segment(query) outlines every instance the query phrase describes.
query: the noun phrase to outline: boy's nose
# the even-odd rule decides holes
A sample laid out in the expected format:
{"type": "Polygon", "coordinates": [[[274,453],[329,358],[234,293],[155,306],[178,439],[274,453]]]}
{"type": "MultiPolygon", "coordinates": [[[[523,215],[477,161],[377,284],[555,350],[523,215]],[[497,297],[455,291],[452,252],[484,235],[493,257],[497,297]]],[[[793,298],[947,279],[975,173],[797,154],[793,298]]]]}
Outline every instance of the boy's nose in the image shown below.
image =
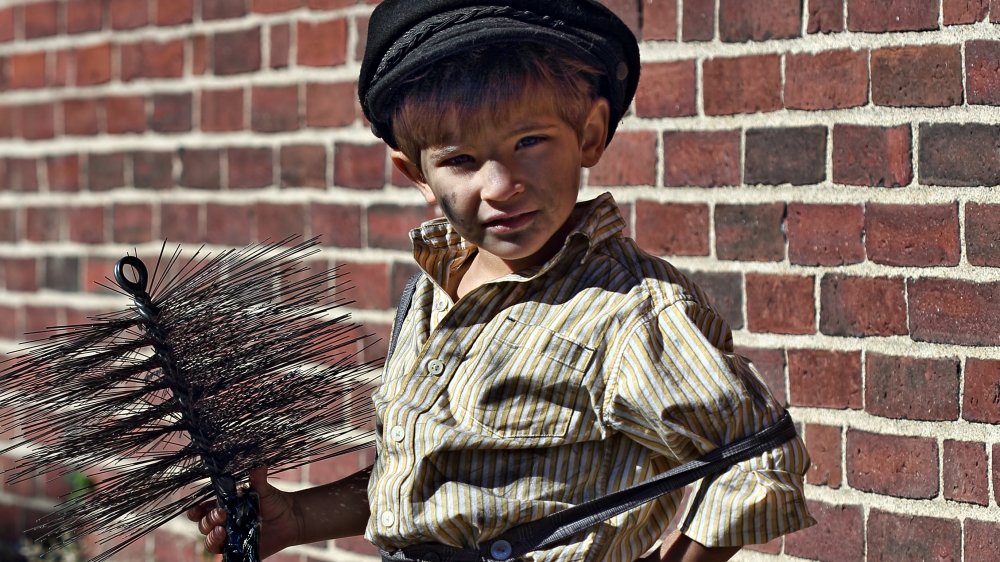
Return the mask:
{"type": "Polygon", "coordinates": [[[498,161],[490,160],[485,163],[480,170],[481,180],[481,199],[486,200],[502,201],[510,198],[524,190],[524,186],[509,167],[498,161]]]}

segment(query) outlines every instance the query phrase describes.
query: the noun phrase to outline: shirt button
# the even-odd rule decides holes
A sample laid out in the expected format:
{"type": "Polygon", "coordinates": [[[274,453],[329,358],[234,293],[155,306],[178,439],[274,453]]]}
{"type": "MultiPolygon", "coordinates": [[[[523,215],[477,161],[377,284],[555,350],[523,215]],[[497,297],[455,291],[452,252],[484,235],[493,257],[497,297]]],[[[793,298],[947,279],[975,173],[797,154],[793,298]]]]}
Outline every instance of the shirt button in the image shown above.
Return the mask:
{"type": "Polygon", "coordinates": [[[380,520],[383,526],[390,527],[395,523],[395,518],[394,514],[390,511],[383,511],[380,516],[380,520]]]}
{"type": "Polygon", "coordinates": [[[405,431],[403,427],[398,425],[391,428],[390,432],[390,436],[393,441],[399,442],[403,440],[405,436],[405,431]]]}
{"type": "Polygon", "coordinates": [[[446,310],[448,306],[448,302],[443,299],[440,299],[435,302],[435,307],[437,311],[442,312],[446,310]]]}
{"type": "Polygon", "coordinates": [[[427,362],[427,370],[430,374],[435,375],[440,375],[444,370],[444,362],[435,359],[427,362]]]}

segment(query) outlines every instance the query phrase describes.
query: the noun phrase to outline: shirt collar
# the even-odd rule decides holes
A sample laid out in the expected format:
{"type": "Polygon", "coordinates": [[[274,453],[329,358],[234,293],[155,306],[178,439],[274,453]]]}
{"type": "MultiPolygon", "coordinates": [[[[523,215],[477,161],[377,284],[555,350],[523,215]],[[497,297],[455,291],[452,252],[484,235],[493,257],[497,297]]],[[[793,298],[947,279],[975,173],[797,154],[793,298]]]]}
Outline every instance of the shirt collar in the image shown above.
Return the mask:
{"type": "MultiPolygon", "coordinates": [[[[576,256],[581,264],[587,260],[595,249],[608,239],[621,235],[626,224],[611,194],[606,192],[594,199],[577,203],[568,221],[574,224],[559,252],[544,264],[529,271],[524,271],[514,274],[518,280],[531,279],[576,256]]],[[[446,218],[438,218],[423,223],[409,232],[413,245],[414,258],[419,266],[442,286],[446,286],[447,277],[478,250],[475,245],[461,238],[446,218]]]]}

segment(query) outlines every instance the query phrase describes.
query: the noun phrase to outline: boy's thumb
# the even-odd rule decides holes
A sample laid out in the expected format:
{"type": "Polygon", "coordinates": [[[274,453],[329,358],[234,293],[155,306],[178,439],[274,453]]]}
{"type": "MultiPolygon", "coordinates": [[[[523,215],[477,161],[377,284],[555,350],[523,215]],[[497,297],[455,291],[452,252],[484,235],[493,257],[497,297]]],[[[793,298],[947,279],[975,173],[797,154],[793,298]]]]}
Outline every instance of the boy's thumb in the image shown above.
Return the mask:
{"type": "Polygon", "coordinates": [[[268,467],[264,466],[251,469],[249,476],[250,487],[259,494],[266,494],[270,492],[271,487],[267,480],[268,471],[268,467]]]}

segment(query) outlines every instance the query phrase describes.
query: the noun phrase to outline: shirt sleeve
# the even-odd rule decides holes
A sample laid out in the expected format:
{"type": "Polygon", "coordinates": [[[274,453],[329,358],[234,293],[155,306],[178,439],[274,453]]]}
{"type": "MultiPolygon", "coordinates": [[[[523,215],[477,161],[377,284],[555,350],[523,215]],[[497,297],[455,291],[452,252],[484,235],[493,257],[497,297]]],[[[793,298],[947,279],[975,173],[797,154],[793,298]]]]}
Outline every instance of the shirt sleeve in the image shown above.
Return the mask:
{"type": "MultiPolygon", "coordinates": [[[[679,465],[777,422],[785,410],[777,404],[749,361],[732,353],[731,334],[724,321],[711,309],[693,301],[679,301],[635,324],[620,344],[605,406],[609,425],[679,465]]],[[[707,478],[696,484],[679,528],[684,534],[706,546],[737,546],[764,542],[815,523],[807,511],[803,490],[803,477],[811,462],[802,442],[797,436],[780,447],[733,466],[713,478],[707,478]]]]}

